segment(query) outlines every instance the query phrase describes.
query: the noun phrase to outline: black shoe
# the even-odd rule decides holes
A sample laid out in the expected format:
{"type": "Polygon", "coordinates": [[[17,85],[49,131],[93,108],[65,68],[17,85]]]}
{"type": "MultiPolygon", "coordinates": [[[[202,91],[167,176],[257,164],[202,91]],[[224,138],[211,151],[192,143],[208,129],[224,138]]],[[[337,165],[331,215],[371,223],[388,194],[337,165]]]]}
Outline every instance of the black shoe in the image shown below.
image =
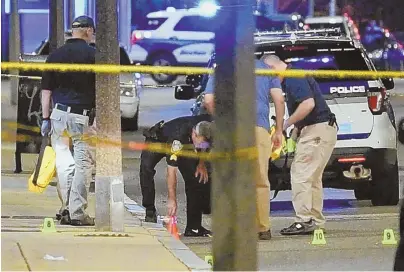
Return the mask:
{"type": "Polygon", "coordinates": [[[65,211],[64,209],[60,215],[60,224],[63,225],[70,225],[71,221],[70,215],[68,210],[66,208],[65,211]]]}
{"type": "Polygon", "coordinates": [[[282,229],[280,232],[281,235],[303,235],[312,234],[316,228],[315,224],[314,224],[313,220],[311,220],[307,222],[296,222],[287,228],[282,229]]]}
{"type": "Polygon", "coordinates": [[[193,229],[187,228],[185,229],[184,236],[189,237],[212,237],[212,232],[208,230],[201,226],[197,229],[193,229]]]}
{"type": "Polygon", "coordinates": [[[157,213],[154,211],[150,212],[146,211],[145,222],[153,223],[157,223],[157,213]]]}
{"type": "Polygon", "coordinates": [[[81,220],[73,219],[72,219],[70,224],[73,226],[94,226],[95,224],[94,218],[92,218],[88,216],[81,220]]]}
{"type": "Polygon", "coordinates": [[[270,230],[263,232],[259,232],[258,235],[259,240],[270,240],[272,238],[271,231],[272,230],[270,230]]]}

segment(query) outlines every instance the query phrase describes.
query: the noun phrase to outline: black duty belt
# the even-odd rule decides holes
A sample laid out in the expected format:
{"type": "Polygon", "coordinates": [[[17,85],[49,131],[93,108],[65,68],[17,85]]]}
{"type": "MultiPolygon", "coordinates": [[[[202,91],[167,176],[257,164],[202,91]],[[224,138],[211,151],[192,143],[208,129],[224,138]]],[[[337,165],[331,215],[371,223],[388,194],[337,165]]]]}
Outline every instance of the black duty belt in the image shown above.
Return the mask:
{"type": "Polygon", "coordinates": [[[69,113],[78,114],[85,116],[89,116],[91,111],[90,109],[86,109],[82,107],[76,106],[69,106],[57,103],[56,102],[55,109],[67,112],[69,113]]]}

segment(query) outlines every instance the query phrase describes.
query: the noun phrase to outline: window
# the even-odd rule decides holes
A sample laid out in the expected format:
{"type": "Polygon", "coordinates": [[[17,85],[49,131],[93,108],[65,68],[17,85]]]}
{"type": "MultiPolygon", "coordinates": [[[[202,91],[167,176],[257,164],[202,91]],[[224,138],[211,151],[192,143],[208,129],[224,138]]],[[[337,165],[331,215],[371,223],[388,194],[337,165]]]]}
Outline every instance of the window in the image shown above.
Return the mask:
{"type": "Polygon", "coordinates": [[[200,16],[184,16],[177,24],[174,28],[174,31],[187,31],[206,32],[212,32],[214,31],[212,27],[212,18],[200,16]]]}
{"type": "Polygon", "coordinates": [[[146,19],[140,22],[138,28],[140,30],[155,30],[159,28],[167,19],[168,18],[146,18],[146,19]]]}

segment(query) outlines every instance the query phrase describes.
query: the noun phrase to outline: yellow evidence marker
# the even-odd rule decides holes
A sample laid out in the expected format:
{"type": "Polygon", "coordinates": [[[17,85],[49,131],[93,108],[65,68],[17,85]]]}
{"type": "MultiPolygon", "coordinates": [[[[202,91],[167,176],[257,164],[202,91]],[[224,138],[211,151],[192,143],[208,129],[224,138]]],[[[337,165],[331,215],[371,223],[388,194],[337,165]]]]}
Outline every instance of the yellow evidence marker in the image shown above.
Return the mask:
{"type": "Polygon", "coordinates": [[[323,231],[322,229],[316,229],[318,230],[314,230],[313,239],[311,244],[314,245],[325,245],[326,243],[326,242],[323,231]]]}
{"type": "Polygon", "coordinates": [[[383,234],[383,238],[382,243],[384,245],[395,245],[397,244],[397,240],[395,238],[394,231],[391,229],[385,229],[383,234]]]}
{"type": "Polygon", "coordinates": [[[41,231],[41,232],[46,233],[52,233],[57,232],[55,226],[53,218],[45,218],[44,221],[41,231]]]}
{"type": "Polygon", "coordinates": [[[206,257],[205,255],[205,262],[206,262],[212,266],[213,266],[213,257],[211,255],[207,255],[206,257]]]}

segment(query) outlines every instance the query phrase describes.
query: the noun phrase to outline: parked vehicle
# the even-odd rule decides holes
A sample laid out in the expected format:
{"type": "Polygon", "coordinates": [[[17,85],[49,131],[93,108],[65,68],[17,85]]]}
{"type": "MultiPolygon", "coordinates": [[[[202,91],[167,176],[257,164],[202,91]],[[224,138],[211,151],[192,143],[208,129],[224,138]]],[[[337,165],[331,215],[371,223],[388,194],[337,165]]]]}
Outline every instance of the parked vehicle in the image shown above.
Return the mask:
{"type": "MultiPolygon", "coordinates": [[[[396,122],[388,91],[394,88],[394,80],[389,78],[365,79],[316,78],[322,92],[331,110],[336,116],[339,128],[337,144],[327,165],[323,177],[323,187],[354,190],[357,199],[370,199],[373,205],[397,205],[399,198],[399,176],[398,171],[396,122]]],[[[296,31],[281,35],[277,33],[267,33],[261,36],[257,36],[255,42],[257,59],[265,52],[273,52],[287,63],[292,64],[295,68],[307,70],[339,70],[376,71],[375,67],[358,40],[342,35],[338,36],[329,29],[322,32],[296,31]]],[[[280,159],[270,163],[269,178],[272,190],[290,190],[290,168],[293,158],[293,154],[289,154],[285,164],[286,156],[280,159]]],[[[189,99],[197,97],[192,110],[196,115],[202,111],[203,88],[195,79],[192,85],[177,86],[175,90],[175,99],[189,99]]],[[[276,115],[272,102],[270,116],[276,115]]],[[[199,82],[203,82],[204,77],[199,76],[199,82]]]]}
{"type": "MultiPolygon", "coordinates": [[[[131,40],[130,59],[135,63],[156,66],[205,66],[214,49],[215,25],[213,21],[214,15],[207,16],[204,10],[198,8],[190,9],[181,9],[177,10],[170,8],[165,11],[160,11],[149,13],[144,21],[132,33],[131,40]]],[[[302,27],[303,23],[300,16],[296,15],[268,18],[256,12],[254,16],[257,30],[262,31],[266,31],[283,30],[284,28],[293,29],[297,27],[302,27]]],[[[171,83],[176,79],[177,75],[159,74],[153,74],[152,77],[158,84],[167,84],[171,83]]]]}

